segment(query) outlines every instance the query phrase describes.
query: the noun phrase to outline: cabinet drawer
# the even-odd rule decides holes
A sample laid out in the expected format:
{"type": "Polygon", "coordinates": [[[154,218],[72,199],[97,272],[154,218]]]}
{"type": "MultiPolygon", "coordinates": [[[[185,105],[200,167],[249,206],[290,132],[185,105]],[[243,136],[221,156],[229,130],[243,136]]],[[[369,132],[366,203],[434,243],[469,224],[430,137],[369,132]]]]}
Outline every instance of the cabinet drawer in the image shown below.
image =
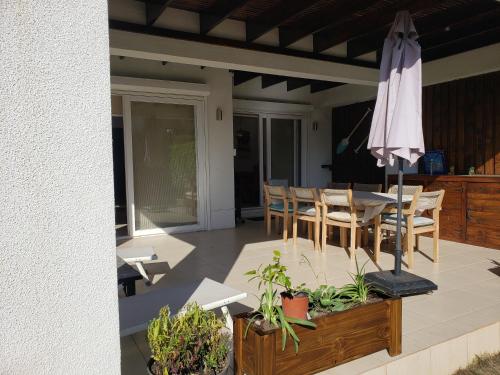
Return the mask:
{"type": "Polygon", "coordinates": [[[489,247],[500,248],[500,185],[492,183],[468,183],[467,190],[467,205],[466,212],[467,228],[466,237],[468,242],[485,247],[489,247]]]}

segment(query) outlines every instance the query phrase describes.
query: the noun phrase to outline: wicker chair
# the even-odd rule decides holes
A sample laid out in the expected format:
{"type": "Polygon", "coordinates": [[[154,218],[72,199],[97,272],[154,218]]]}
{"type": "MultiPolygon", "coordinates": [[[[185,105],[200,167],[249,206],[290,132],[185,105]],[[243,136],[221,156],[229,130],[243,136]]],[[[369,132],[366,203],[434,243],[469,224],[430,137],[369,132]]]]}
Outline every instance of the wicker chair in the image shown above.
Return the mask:
{"type": "Polygon", "coordinates": [[[315,250],[320,250],[321,209],[322,205],[317,192],[316,188],[310,188],[290,187],[293,210],[293,223],[292,221],[293,242],[295,245],[297,237],[297,229],[298,221],[300,220],[308,223],[308,228],[309,238],[311,237],[312,227],[314,224],[314,246],[315,250]]]}

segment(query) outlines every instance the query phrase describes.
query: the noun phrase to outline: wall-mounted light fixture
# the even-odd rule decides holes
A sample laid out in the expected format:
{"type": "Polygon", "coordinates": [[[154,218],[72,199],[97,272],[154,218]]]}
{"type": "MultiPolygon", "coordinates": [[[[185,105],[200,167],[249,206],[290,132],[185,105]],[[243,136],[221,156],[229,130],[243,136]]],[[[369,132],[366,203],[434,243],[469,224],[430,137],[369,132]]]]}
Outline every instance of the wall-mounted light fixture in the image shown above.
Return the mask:
{"type": "Polygon", "coordinates": [[[216,112],[216,120],[218,121],[222,121],[222,118],[223,114],[222,109],[221,107],[217,107],[216,112]]]}
{"type": "Polygon", "coordinates": [[[313,131],[318,131],[318,127],[319,125],[317,121],[315,121],[312,123],[312,127],[313,131]]]}

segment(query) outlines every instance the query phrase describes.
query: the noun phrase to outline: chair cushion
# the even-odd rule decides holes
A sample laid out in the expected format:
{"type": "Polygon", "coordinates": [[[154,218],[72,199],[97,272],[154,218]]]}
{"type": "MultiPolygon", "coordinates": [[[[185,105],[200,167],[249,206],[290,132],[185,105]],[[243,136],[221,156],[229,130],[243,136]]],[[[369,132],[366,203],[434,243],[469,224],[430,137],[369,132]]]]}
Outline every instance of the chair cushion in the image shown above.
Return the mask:
{"type": "MultiPolygon", "coordinates": [[[[330,211],[327,215],[328,218],[332,220],[347,222],[350,222],[351,220],[351,215],[349,212],[343,211],[330,211]]],[[[361,221],[362,219],[363,218],[359,217],[358,216],[357,221],[361,221]]]]}
{"type": "Polygon", "coordinates": [[[299,205],[298,208],[298,213],[301,214],[305,215],[314,216],[316,215],[316,209],[314,206],[303,204],[305,205],[299,205]]]}
{"type": "MultiPolygon", "coordinates": [[[[428,226],[434,224],[434,220],[433,219],[421,216],[414,216],[413,223],[414,221],[414,227],[428,226]]],[[[386,224],[396,225],[397,223],[397,214],[393,213],[395,214],[383,214],[382,217],[382,223],[388,223],[386,224]]],[[[406,226],[406,217],[403,216],[402,224],[405,228],[406,226]]]]}
{"type": "MultiPolygon", "coordinates": [[[[273,203],[269,205],[269,209],[272,211],[284,212],[284,204],[280,202],[278,203],[273,203]]],[[[293,213],[293,207],[291,203],[289,203],[288,213],[293,213]]]]}

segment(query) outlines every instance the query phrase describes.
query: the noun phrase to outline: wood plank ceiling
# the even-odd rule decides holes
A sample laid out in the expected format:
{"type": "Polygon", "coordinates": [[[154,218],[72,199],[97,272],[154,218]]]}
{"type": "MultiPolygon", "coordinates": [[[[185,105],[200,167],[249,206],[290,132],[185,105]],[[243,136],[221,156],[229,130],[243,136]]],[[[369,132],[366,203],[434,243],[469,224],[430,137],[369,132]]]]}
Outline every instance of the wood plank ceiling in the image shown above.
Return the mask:
{"type": "MultiPolygon", "coordinates": [[[[138,0],[144,3],[145,17],[143,26],[110,19],[110,27],[118,29],[227,45],[270,52],[338,62],[354,65],[377,67],[375,63],[366,62],[358,57],[374,52],[379,56],[383,41],[398,10],[409,10],[419,33],[423,62],[430,61],[500,42],[500,2],[494,0],[289,0],[138,0]],[[200,13],[200,33],[195,34],[155,27],[155,23],[161,15],[168,11],[169,7],[200,13]],[[242,41],[210,36],[210,31],[228,18],[245,22],[246,40],[242,41]],[[258,43],[258,38],[274,29],[278,29],[279,46],[273,47],[258,43]],[[313,52],[300,51],[292,46],[296,42],[311,35],[313,43],[313,52]],[[331,56],[328,49],[344,43],[347,45],[347,57],[331,56]]],[[[289,91],[309,84],[314,92],[333,87],[340,84],[262,75],[262,88],[285,81],[289,91]]],[[[258,76],[254,73],[235,72],[235,86],[258,76]]]]}

